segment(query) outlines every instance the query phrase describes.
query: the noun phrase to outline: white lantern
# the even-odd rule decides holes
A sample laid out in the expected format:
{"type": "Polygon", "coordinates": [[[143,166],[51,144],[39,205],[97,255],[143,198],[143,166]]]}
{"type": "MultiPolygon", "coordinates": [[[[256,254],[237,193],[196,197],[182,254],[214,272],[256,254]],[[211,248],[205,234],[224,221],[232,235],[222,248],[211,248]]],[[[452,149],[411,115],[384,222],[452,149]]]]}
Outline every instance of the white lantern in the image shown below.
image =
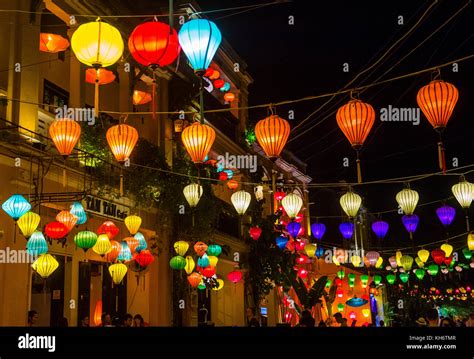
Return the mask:
{"type": "Polygon", "coordinates": [[[231,201],[239,215],[243,215],[245,213],[249,206],[251,199],[251,194],[247,192],[242,190],[236,192],[232,194],[231,199],[231,201]]]}
{"type": "Polygon", "coordinates": [[[408,188],[406,188],[396,194],[396,200],[399,205],[403,211],[406,215],[412,215],[415,209],[419,199],[419,195],[418,192],[408,188]]]}
{"type": "Polygon", "coordinates": [[[464,180],[460,180],[462,181],[452,186],[452,191],[455,197],[459,203],[460,203],[461,207],[466,209],[469,208],[473,199],[473,184],[468,182],[464,180]]]}
{"type": "Polygon", "coordinates": [[[189,185],[188,185],[183,189],[183,193],[187,201],[192,208],[197,206],[198,203],[203,193],[203,191],[202,186],[194,183],[189,185]]]}
{"type": "Polygon", "coordinates": [[[361,205],[362,199],[359,195],[351,191],[350,191],[341,196],[340,200],[340,204],[342,208],[347,215],[352,218],[356,216],[359,209],[361,205]]]}
{"type": "Polygon", "coordinates": [[[283,207],[290,219],[295,219],[298,214],[303,204],[303,201],[300,196],[293,193],[290,193],[283,198],[281,202],[283,207]]]}

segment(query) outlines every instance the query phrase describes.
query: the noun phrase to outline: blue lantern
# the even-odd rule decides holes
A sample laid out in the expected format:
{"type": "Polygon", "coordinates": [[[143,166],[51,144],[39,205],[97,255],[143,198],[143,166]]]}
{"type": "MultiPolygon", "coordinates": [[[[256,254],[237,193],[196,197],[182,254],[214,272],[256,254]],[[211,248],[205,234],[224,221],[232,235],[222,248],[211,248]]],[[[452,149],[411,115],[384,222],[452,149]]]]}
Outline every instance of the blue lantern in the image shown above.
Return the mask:
{"type": "Polygon", "coordinates": [[[443,226],[447,227],[451,224],[455,216],[456,212],[454,208],[448,205],[443,205],[436,210],[436,213],[443,226]]]}
{"type": "Polygon", "coordinates": [[[220,44],[222,37],[218,27],[211,21],[204,19],[194,19],[185,23],[181,28],[178,35],[180,44],[190,63],[195,72],[204,72],[209,66],[220,44]]]}
{"type": "Polygon", "coordinates": [[[228,180],[232,179],[234,172],[231,170],[229,169],[227,169],[222,172],[225,172],[227,174],[227,178],[228,180]]]}
{"type": "Polygon", "coordinates": [[[293,221],[291,222],[289,222],[287,226],[287,230],[291,237],[296,238],[301,228],[301,224],[297,222],[293,221]]]}
{"type": "Polygon", "coordinates": [[[277,238],[276,239],[276,243],[279,248],[283,250],[283,248],[284,250],[288,241],[288,238],[282,235],[277,238]]]}
{"type": "Polygon", "coordinates": [[[406,229],[410,234],[410,237],[416,230],[417,226],[419,222],[419,217],[415,214],[411,214],[413,215],[405,215],[402,217],[402,221],[406,229]]]}
{"type": "Polygon", "coordinates": [[[377,222],[373,222],[371,227],[374,233],[376,234],[377,238],[382,239],[386,236],[387,233],[389,228],[389,224],[387,222],[383,221],[375,221],[377,222]]]}
{"type": "Polygon", "coordinates": [[[120,261],[128,261],[132,259],[132,255],[129,247],[127,243],[124,241],[125,242],[121,242],[121,249],[117,258],[120,261]]]}
{"type": "Polygon", "coordinates": [[[217,163],[216,172],[218,172],[218,173],[223,171],[224,169],[224,165],[220,162],[217,163]]]}
{"type": "Polygon", "coordinates": [[[319,246],[318,246],[315,254],[318,259],[322,257],[324,254],[324,248],[323,248],[319,246]]]}
{"type": "Polygon", "coordinates": [[[71,205],[70,212],[70,213],[78,217],[78,221],[76,223],[77,225],[81,225],[87,222],[87,216],[85,211],[81,203],[79,202],[75,202],[71,205]]]}
{"type": "Polygon", "coordinates": [[[30,237],[27,242],[26,248],[28,254],[32,256],[38,256],[48,252],[48,245],[44,236],[42,233],[43,232],[35,231],[30,237]]]}
{"type": "Polygon", "coordinates": [[[352,238],[354,231],[354,224],[351,222],[344,222],[339,225],[339,229],[342,235],[345,239],[349,239],[352,238]]]}
{"type": "Polygon", "coordinates": [[[14,194],[5,201],[2,205],[2,209],[11,217],[16,221],[23,215],[31,209],[31,205],[23,196],[18,194],[14,194]]]}
{"type": "Polygon", "coordinates": [[[316,238],[317,240],[321,240],[324,235],[326,230],[326,226],[322,223],[315,223],[311,225],[311,232],[315,239],[316,238]]]}
{"type": "Polygon", "coordinates": [[[205,252],[202,257],[198,258],[197,263],[198,266],[202,268],[208,267],[210,264],[210,262],[207,254],[205,252]]]}
{"type": "Polygon", "coordinates": [[[225,82],[224,86],[221,88],[220,89],[221,92],[225,92],[229,91],[231,87],[230,83],[226,82],[225,82]]]}
{"type": "Polygon", "coordinates": [[[139,253],[141,251],[147,248],[147,244],[146,240],[144,236],[141,232],[137,232],[134,236],[134,238],[138,240],[139,242],[138,246],[136,247],[135,251],[139,253]]]}

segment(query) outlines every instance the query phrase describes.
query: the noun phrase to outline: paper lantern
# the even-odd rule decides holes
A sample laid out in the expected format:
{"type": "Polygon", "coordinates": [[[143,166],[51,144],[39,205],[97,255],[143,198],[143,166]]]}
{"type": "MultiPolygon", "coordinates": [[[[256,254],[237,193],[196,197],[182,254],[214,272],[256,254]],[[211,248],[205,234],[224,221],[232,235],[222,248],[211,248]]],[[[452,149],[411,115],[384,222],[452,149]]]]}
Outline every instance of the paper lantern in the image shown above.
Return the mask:
{"type": "Polygon", "coordinates": [[[255,196],[257,201],[259,201],[263,200],[264,196],[263,191],[263,186],[259,185],[257,186],[255,186],[254,191],[255,196]]]}
{"type": "Polygon", "coordinates": [[[65,51],[69,46],[70,44],[68,40],[60,35],[56,34],[48,33],[40,33],[40,39],[39,50],[43,52],[54,53],[65,51]]]}
{"type": "Polygon", "coordinates": [[[24,237],[28,239],[36,230],[38,228],[41,219],[39,215],[33,212],[29,211],[28,211],[18,219],[17,224],[18,222],[18,226],[24,237]]]}
{"type": "Polygon", "coordinates": [[[315,244],[309,243],[304,246],[304,250],[307,255],[309,258],[313,258],[315,256],[317,248],[317,245],[315,244]]]}
{"type": "Polygon", "coordinates": [[[74,215],[78,218],[76,224],[79,225],[85,224],[87,221],[87,215],[82,204],[79,202],[75,202],[71,205],[70,209],[70,213],[74,215]]]}
{"type": "Polygon", "coordinates": [[[186,260],[186,264],[184,268],[187,274],[190,275],[193,271],[195,267],[195,263],[193,258],[191,257],[193,256],[188,256],[184,259],[186,260]]]}
{"type": "Polygon", "coordinates": [[[416,230],[417,226],[419,222],[419,218],[418,215],[414,214],[410,215],[404,215],[402,218],[402,222],[404,225],[406,229],[410,234],[410,237],[416,230]]]}
{"type": "Polygon", "coordinates": [[[216,244],[210,244],[207,249],[207,254],[210,256],[219,256],[222,252],[222,248],[220,245],[216,244]]]}
{"type": "Polygon", "coordinates": [[[26,250],[29,255],[34,256],[38,256],[47,253],[48,249],[48,245],[43,234],[38,231],[34,231],[31,235],[28,240],[26,246],[26,250]]]}
{"type": "Polygon", "coordinates": [[[208,245],[200,241],[199,241],[197,242],[196,242],[193,248],[197,255],[200,257],[207,251],[208,247],[208,245]]]}
{"type": "Polygon", "coordinates": [[[415,260],[415,262],[419,268],[425,267],[424,266],[424,262],[418,257],[416,257],[415,260]]]}
{"type": "Polygon", "coordinates": [[[326,226],[322,223],[315,223],[311,225],[311,233],[315,239],[316,238],[317,240],[321,240],[324,235],[326,230],[326,226]]]}
{"type": "Polygon", "coordinates": [[[55,239],[59,239],[63,238],[67,235],[69,231],[65,224],[62,223],[57,221],[54,221],[49,223],[45,226],[44,233],[50,238],[55,239]]]}
{"type": "Polygon", "coordinates": [[[408,188],[406,188],[396,194],[396,200],[400,207],[406,215],[412,215],[415,209],[418,202],[419,198],[418,192],[408,188]]]}
{"type": "Polygon", "coordinates": [[[352,320],[356,320],[357,316],[357,314],[353,311],[352,310],[349,314],[349,318],[352,320]]]}
{"type": "Polygon", "coordinates": [[[110,148],[115,158],[119,162],[123,162],[127,160],[130,156],[138,140],[139,136],[137,131],[134,127],[124,124],[120,124],[111,127],[107,130],[106,134],[106,138],[110,148]]]}
{"type": "Polygon", "coordinates": [[[209,257],[208,255],[209,264],[210,266],[215,268],[217,265],[219,258],[216,256],[214,256],[210,255],[209,257]]]}
{"type": "Polygon", "coordinates": [[[417,252],[418,256],[424,264],[425,263],[426,263],[428,259],[430,254],[429,251],[425,250],[426,249],[422,249],[417,252]]]}
{"type": "Polygon", "coordinates": [[[340,204],[345,213],[351,218],[355,217],[361,205],[362,199],[359,195],[351,191],[350,191],[341,196],[340,200],[340,204]]]}
{"type": "Polygon", "coordinates": [[[369,277],[369,276],[364,274],[360,276],[361,283],[363,288],[365,288],[367,285],[369,277]]]}
{"type": "Polygon", "coordinates": [[[224,181],[228,179],[228,177],[227,173],[222,171],[222,172],[219,173],[219,177],[218,177],[220,181],[224,181]]]}
{"type": "Polygon", "coordinates": [[[149,21],[136,26],[130,35],[128,42],[130,53],[135,60],[142,65],[154,67],[159,66],[163,67],[172,64],[180,53],[180,47],[177,32],[168,25],[158,21],[149,21]]]}
{"type": "Polygon", "coordinates": [[[472,257],[472,252],[468,249],[470,248],[463,248],[462,252],[465,258],[465,259],[469,261],[472,257]]]}
{"type": "Polygon", "coordinates": [[[191,158],[194,163],[203,163],[211,148],[215,140],[215,132],[213,128],[209,126],[195,121],[192,125],[185,128],[182,133],[182,142],[191,158]]]}
{"type": "Polygon", "coordinates": [[[56,148],[62,157],[63,156],[65,158],[70,155],[78,141],[81,133],[81,128],[79,124],[75,121],[71,119],[66,118],[62,118],[53,121],[49,127],[49,133],[52,140],[56,148]]]}
{"type": "Polygon", "coordinates": [[[386,277],[388,283],[392,285],[392,283],[393,285],[396,279],[396,276],[393,274],[388,274],[386,277]]]}
{"type": "Polygon", "coordinates": [[[467,244],[470,251],[474,251],[474,232],[470,232],[468,235],[467,240],[467,244]]]}
{"type": "Polygon", "coordinates": [[[193,183],[188,185],[183,189],[183,193],[187,201],[191,208],[192,208],[196,207],[203,193],[203,187],[198,184],[193,183]]]}
{"type": "Polygon", "coordinates": [[[432,251],[431,250],[431,255],[436,264],[440,265],[441,264],[442,264],[446,257],[446,256],[444,251],[440,249],[436,249],[432,251]]]}
{"type": "Polygon", "coordinates": [[[375,285],[377,286],[381,283],[382,277],[379,275],[374,275],[373,280],[375,285]]]}
{"type": "Polygon", "coordinates": [[[396,255],[395,256],[396,262],[398,266],[402,266],[402,265],[400,260],[402,256],[402,252],[400,251],[396,251],[396,255]]]}
{"type": "Polygon", "coordinates": [[[293,221],[287,224],[287,230],[291,237],[296,238],[301,228],[301,224],[297,222],[293,221]]]}
{"type": "Polygon", "coordinates": [[[463,179],[459,183],[452,186],[452,191],[455,197],[461,206],[461,207],[465,209],[469,208],[473,198],[472,183],[468,182],[463,179]]]}
{"type": "Polygon", "coordinates": [[[47,253],[40,255],[38,259],[32,264],[32,268],[43,278],[45,279],[49,277],[59,266],[59,264],[57,260],[51,255],[47,253]]]}
{"type": "Polygon", "coordinates": [[[88,68],[85,73],[85,78],[86,82],[93,84],[104,85],[111,83],[116,79],[115,73],[111,71],[104,68],[95,69],[93,68],[88,68]]]}
{"type": "Polygon", "coordinates": [[[219,278],[215,281],[217,281],[218,285],[217,287],[212,288],[213,290],[218,291],[222,289],[224,285],[224,281],[221,279],[219,278]]]}
{"type": "Polygon", "coordinates": [[[436,213],[440,221],[445,227],[449,226],[452,222],[455,216],[456,212],[454,208],[448,205],[443,205],[436,210],[436,213]]]}
{"type": "Polygon", "coordinates": [[[232,190],[233,190],[237,189],[239,184],[238,183],[236,180],[231,180],[227,182],[227,187],[232,190]]]}
{"type": "Polygon", "coordinates": [[[369,262],[370,266],[374,267],[376,264],[380,256],[380,255],[378,252],[374,251],[370,251],[366,253],[366,256],[369,262]]]}
{"type": "Polygon", "coordinates": [[[126,265],[122,263],[116,263],[109,266],[109,272],[112,278],[113,282],[117,285],[119,285],[122,281],[126,274],[128,269],[126,265]]]}
{"type": "Polygon", "coordinates": [[[322,247],[318,247],[316,251],[316,256],[318,259],[322,257],[324,254],[324,248],[322,247]]]}
{"type": "Polygon", "coordinates": [[[173,247],[176,253],[180,256],[184,256],[188,249],[189,249],[189,245],[188,242],[184,241],[178,241],[174,243],[173,247]]]}
{"type": "Polygon", "coordinates": [[[282,199],[282,205],[286,213],[290,219],[294,219],[298,214],[300,211],[303,204],[303,200],[300,196],[293,193],[291,193],[287,195],[282,199]]]}
{"type": "Polygon", "coordinates": [[[209,278],[215,275],[216,274],[216,270],[215,268],[211,266],[204,267],[201,273],[204,277],[209,278]]]}
{"type": "Polygon", "coordinates": [[[216,79],[213,83],[214,88],[219,89],[220,89],[225,85],[225,81],[221,79],[216,79]]]}
{"type": "Polygon", "coordinates": [[[133,104],[137,106],[146,104],[152,101],[152,96],[150,93],[144,92],[145,91],[134,90],[132,97],[133,104]]]}
{"type": "Polygon", "coordinates": [[[78,217],[66,210],[64,210],[59,212],[56,216],[56,220],[61,223],[65,225],[67,228],[68,232],[72,230],[76,224],[78,220],[78,217]]]}
{"type": "Polygon", "coordinates": [[[339,227],[340,232],[345,239],[349,239],[352,238],[354,231],[354,224],[351,222],[344,222],[340,224],[339,227]]]}
{"type": "Polygon", "coordinates": [[[127,245],[130,250],[131,254],[133,254],[136,252],[136,248],[137,248],[139,244],[139,240],[134,237],[129,236],[131,237],[127,237],[123,240],[127,243],[127,245]]]}
{"type": "Polygon", "coordinates": [[[85,252],[90,248],[91,248],[96,244],[98,237],[95,232],[84,230],[86,231],[81,231],[77,233],[74,237],[74,241],[77,247],[82,248],[85,252]]]}
{"type": "Polygon", "coordinates": [[[236,192],[232,194],[231,199],[231,201],[234,207],[239,215],[244,215],[250,204],[251,199],[251,195],[247,192],[242,190],[236,192]]]}
{"type": "Polygon", "coordinates": [[[124,222],[131,235],[133,235],[137,233],[141,225],[142,221],[141,217],[140,217],[136,215],[128,215],[124,220],[124,222]]]}
{"type": "MultiPolygon", "coordinates": [[[[117,258],[121,251],[122,247],[120,242],[114,240],[110,240],[111,248],[110,252],[109,252],[105,254],[105,258],[107,262],[114,262],[117,258]]],[[[101,236],[105,236],[108,238],[105,234],[101,236]]]]}
{"type": "Polygon", "coordinates": [[[96,244],[92,247],[92,250],[99,255],[103,257],[103,256],[112,251],[112,245],[110,241],[109,236],[106,234],[99,234],[96,244]]]}
{"type": "Polygon", "coordinates": [[[260,227],[256,226],[249,228],[249,233],[252,239],[256,241],[260,238],[262,231],[262,229],[260,227]]]}
{"type": "Polygon", "coordinates": [[[284,250],[288,242],[288,238],[282,235],[276,238],[276,243],[279,248],[283,250],[284,250]]]}
{"type": "Polygon", "coordinates": [[[413,261],[414,261],[413,257],[407,255],[403,255],[400,259],[401,264],[405,271],[410,271],[412,267],[413,261]]]}
{"type": "Polygon", "coordinates": [[[123,262],[127,262],[131,260],[132,258],[132,252],[126,241],[122,241],[121,243],[120,241],[121,249],[117,258],[117,260],[123,262]]]}
{"type": "Polygon", "coordinates": [[[119,232],[119,228],[111,221],[106,221],[98,228],[97,233],[100,234],[105,234],[107,235],[109,239],[113,239],[119,232]]]}
{"type": "Polygon", "coordinates": [[[376,234],[377,238],[381,239],[385,238],[389,228],[389,224],[387,222],[383,221],[380,220],[380,221],[373,222],[371,227],[373,232],[376,234]]]}
{"type": "Polygon", "coordinates": [[[359,267],[361,263],[362,260],[360,256],[356,255],[353,255],[351,258],[351,263],[352,263],[354,267],[359,267]]]}
{"type": "Polygon", "coordinates": [[[138,245],[135,250],[138,253],[145,249],[147,249],[147,244],[146,240],[144,236],[141,232],[137,232],[134,236],[138,241],[138,245]]]}
{"type": "Polygon", "coordinates": [[[233,102],[235,99],[235,94],[230,92],[226,92],[224,96],[224,100],[227,102],[233,102]]]}
{"type": "Polygon", "coordinates": [[[242,280],[242,276],[243,276],[242,272],[238,270],[235,270],[228,273],[227,277],[232,283],[236,284],[242,280]]]}
{"type": "Polygon", "coordinates": [[[14,194],[5,201],[2,205],[2,209],[11,217],[16,221],[31,209],[31,205],[22,195],[18,194],[14,194]]]}
{"type": "Polygon", "coordinates": [[[288,122],[276,115],[271,115],[258,122],[255,127],[255,133],[258,143],[265,153],[270,159],[278,158],[288,139],[290,132],[290,126],[288,122]]]}
{"type": "Polygon", "coordinates": [[[199,257],[197,261],[197,266],[201,268],[204,268],[210,265],[209,259],[207,254],[205,253],[201,256],[203,257],[199,257]]]}
{"type": "Polygon", "coordinates": [[[420,281],[423,280],[423,279],[425,275],[425,270],[420,268],[415,270],[415,274],[420,281]]]}
{"type": "Polygon", "coordinates": [[[447,82],[440,80],[433,80],[427,85],[423,87],[418,91],[417,100],[418,105],[426,117],[435,130],[443,130],[447,125],[459,96],[457,88],[453,85],[447,82]]]}
{"type": "Polygon", "coordinates": [[[217,72],[217,77],[214,78],[216,79],[220,77],[220,76],[219,72],[215,70],[211,67],[210,67],[204,72],[203,76],[206,77],[210,77],[208,78],[212,79],[211,76],[213,76],[214,73],[217,72]]]}
{"type": "Polygon", "coordinates": [[[362,313],[365,318],[368,318],[370,315],[370,309],[362,309],[362,313]]]}
{"type": "Polygon", "coordinates": [[[286,193],[282,191],[276,191],[274,195],[275,200],[277,201],[281,201],[286,195],[286,193]]]}
{"type": "Polygon", "coordinates": [[[187,57],[192,68],[198,73],[204,73],[209,66],[220,44],[222,37],[218,27],[211,21],[204,19],[193,19],[183,24],[178,35],[179,39],[179,43],[187,57]]]}
{"type": "Polygon", "coordinates": [[[145,249],[139,252],[135,258],[135,260],[140,266],[144,268],[148,266],[154,261],[154,257],[149,250],[145,249]]]}
{"type": "Polygon", "coordinates": [[[404,272],[399,274],[400,281],[403,283],[407,283],[409,279],[409,273],[406,273],[404,272]]]}
{"type": "Polygon", "coordinates": [[[439,270],[439,266],[436,264],[431,264],[430,266],[429,264],[428,270],[428,274],[432,276],[436,276],[437,275],[439,270]]]}
{"type": "Polygon", "coordinates": [[[93,319],[95,326],[99,327],[102,323],[102,312],[103,314],[102,305],[102,300],[97,300],[94,311],[93,319]]]}
{"type": "Polygon", "coordinates": [[[200,283],[202,279],[202,276],[198,273],[192,273],[187,277],[188,281],[193,288],[197,288],[200,283]]]}
{"type": "Polygon", "coordinates": [[[440,249],[445,252],[445,256],[448,257],[450,257],[453,251],[453,246],[447,243],[441,245],[440,249]]]}

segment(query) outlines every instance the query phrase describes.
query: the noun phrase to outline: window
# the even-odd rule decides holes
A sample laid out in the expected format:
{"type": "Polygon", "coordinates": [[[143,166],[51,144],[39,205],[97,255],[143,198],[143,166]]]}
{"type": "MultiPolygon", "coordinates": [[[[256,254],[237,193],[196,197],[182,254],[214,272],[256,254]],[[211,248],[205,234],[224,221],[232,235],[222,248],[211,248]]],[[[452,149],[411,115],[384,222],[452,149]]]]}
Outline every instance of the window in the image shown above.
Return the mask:
{"type": "Polygon", "coordinates": [[[67,106],[69,101],[69,93],[58,86],[49,81],[45,79],[44,81],[43,98],[43,109],[51,113],[55,114],[55,108],[60,107],[67,106]]]}

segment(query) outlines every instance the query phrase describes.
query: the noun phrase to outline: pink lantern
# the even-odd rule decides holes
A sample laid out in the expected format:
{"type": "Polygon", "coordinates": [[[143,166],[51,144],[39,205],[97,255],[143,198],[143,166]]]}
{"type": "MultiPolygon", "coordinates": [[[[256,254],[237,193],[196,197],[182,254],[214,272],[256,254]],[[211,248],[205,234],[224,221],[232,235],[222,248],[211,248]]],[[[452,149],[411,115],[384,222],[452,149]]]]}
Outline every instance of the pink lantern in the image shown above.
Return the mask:
{"type": "Polygon", "coordinates": [[[235,284],[241,281],[242,279],[243,274],[242,273],[240,270],[235,270],[229,273],[228,273],[227,277],[229,280],[230,281],[235,284]]]}

